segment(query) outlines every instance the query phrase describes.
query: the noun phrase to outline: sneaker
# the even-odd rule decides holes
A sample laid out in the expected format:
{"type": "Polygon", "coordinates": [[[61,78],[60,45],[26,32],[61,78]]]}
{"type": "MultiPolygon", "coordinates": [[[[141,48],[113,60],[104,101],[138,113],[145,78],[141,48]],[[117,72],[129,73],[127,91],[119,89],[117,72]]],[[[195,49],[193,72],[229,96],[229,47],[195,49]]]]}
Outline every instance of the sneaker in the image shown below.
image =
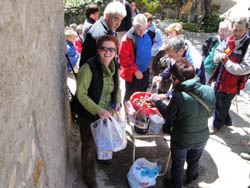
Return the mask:
{"type": "Polygon", "coordinates": [[[93,178],[83,178],[83,180],[87,186],[89,188],[97,188],[97,183],[95,179],[93,178]]]}
{"type": "Polygon", "coordinates": [[[250,154],[248,153],[240,153],[241,158],[246,160],[250,160],[250,154]]]}

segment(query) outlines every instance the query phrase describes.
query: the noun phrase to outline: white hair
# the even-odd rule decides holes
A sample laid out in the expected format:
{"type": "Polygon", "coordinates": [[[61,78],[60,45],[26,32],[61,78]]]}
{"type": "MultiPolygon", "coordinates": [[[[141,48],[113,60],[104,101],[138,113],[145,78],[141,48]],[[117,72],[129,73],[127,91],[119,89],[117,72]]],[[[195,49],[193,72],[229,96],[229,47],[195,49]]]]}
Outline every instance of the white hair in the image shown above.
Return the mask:
{"type": "Polygon", "coordinates": [[[133,21],[133,25],[134,27],[137,26],[147,26],[148,23],[147,20],[146,16],[143,14],[139,14],[135,16],[133,21]]]}
{"type": "Polygon", "coordinates": [[[223,21],[219,23],[219,28],[226,28],[230,30],[231,30],[231,23],[228,21],[223,21]]]}
{"type": "Polygon", "coordinates": [[[128,14],[127,13],[125,7],[122,3],[118,1],[114,1],[114,2],[109,3],[106,7],[104,11],[104,18],[106,14],[110,14],[115,15],[113,14],[118,14],[124,17],[128,14]]]}

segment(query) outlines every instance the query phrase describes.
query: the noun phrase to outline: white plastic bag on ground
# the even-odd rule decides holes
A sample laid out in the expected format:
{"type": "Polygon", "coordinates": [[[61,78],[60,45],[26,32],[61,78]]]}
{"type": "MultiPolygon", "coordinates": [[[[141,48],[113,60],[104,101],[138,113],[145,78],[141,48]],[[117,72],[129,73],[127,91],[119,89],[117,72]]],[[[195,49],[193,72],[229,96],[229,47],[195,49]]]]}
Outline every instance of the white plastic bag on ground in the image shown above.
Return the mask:
{"type": "Polygon", "coordinates": [[[127,175],[128,181],[131,188],[141,188],[153,186],[156,184],[156,179],[159,174],[161,167],[161,165],[157,166],[157,164],[149,161],[144,158],[140,158],[135,161],[134,162],[129,171],[127,175]]]}
{"type": "Polygon", "coordinates": [[[112,146],[111,137],[110,128],[107,123],[107,120],[101,120],[101,119],[94,122],[90,125],[92,134],[97,147],[97,158],[100,160],[108,160],[112,159],[112,146]]]}

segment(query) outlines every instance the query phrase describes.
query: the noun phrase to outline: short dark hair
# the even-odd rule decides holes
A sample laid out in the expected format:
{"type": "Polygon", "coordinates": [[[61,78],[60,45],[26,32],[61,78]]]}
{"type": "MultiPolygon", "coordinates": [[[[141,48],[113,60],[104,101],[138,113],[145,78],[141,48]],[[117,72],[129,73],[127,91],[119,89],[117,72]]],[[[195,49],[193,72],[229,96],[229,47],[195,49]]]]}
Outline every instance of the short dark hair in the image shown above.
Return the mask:
{"type": "Polygon", "coordinates": [[[195,69],[191,63],[185,58],[181,58],[181,59],[176,61],[175,63],[170,69],[169,73],[174,76],[181,82],[185,81],[186,80],[194,78],[196,75],[195,69]]]}
{"type": "Polygon", "coordinates": [[[94,13],[99,11],[98,7],[96,3],[90,2],[92,3],[88,3],[85,8],[85,14],[87,18],[90,18],[90,15],[94,13]]]}
{"type": "Polygon", "coordinates": [[[117,50],[119,47],[119,42],[117,37],[112,35],[104,35],[100,37],[97,42],[97,48],[100,48],[105,41],[113,41],[115,44],[117,50]]]}

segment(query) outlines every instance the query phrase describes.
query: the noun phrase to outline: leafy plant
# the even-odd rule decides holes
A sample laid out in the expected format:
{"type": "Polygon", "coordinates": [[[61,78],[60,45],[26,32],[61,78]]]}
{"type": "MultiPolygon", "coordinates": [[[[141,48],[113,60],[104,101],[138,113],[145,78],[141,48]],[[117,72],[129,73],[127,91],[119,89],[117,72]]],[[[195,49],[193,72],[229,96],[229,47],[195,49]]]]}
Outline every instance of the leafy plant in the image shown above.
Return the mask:
{"type": "Polygon", "coordinates": [[[155,13],[156,9],[160,7],[162,7],[162,5],[161,5],[159,0],[143,0],[141,1],[145,6],[146,10],[151,13],[155,13]]]}

